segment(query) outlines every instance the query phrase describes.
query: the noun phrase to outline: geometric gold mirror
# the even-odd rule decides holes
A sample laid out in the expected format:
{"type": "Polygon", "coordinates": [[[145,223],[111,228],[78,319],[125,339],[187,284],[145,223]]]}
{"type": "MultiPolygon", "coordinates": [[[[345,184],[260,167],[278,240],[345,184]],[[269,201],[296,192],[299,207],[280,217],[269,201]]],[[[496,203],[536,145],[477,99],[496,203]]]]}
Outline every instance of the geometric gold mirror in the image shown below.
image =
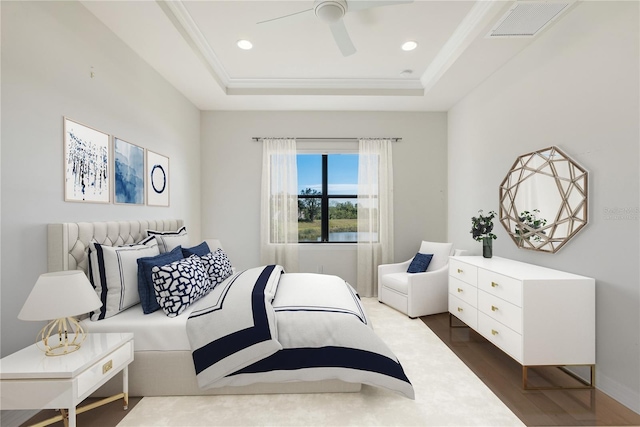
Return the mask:
{"type": "Polygon", "coordinates": [[[556,147],[550,147],[518,157],[500,186],[500,221],[518,247],[525,249],[554,253],[562,247],[579,231],[588,223],[588,172],[556,147]]]}

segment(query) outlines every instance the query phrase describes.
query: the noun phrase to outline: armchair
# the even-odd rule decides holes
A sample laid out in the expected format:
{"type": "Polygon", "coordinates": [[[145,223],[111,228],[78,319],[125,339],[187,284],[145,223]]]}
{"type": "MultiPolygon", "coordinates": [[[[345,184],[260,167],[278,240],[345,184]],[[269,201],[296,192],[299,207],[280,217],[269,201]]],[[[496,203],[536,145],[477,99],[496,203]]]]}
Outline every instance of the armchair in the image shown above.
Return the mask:
{"type": "Polygon", "coordinates": [[[452,243],[443,243],[423,241],[418,253],[429,254],[434,254],[426,271],[421,273],[408,273],[407,271],[412,259],[401,263],[389,264],[378,265],[378,298],[379,302],[386,304],[407,315],[411,318],[448,311],[448,270],[449,256],[453,254],[452,243]]]}

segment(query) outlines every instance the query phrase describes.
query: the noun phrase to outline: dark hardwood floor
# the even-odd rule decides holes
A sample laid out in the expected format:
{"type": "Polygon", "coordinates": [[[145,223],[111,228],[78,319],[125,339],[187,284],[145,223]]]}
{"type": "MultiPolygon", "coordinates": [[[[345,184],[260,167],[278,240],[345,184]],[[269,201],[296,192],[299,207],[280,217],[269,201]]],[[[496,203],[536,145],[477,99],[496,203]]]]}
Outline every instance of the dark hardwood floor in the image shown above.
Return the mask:
{"type": "MultiPolygon", "coordinates": [[[[522,385],[522,366],[481,336],[454,318],[453,325],[460,325],[464,327],[454,328],[449,327],[449,313],[421,317],[421,319],[527,426],[640,426],[640,415],[624,406],[597,389],[569,390],[523,390],[522,385]]],[[[552,385],[581,385],[576,380],[557,368],[543,368],[529,369],[528,379],[531,386],[540,387],[552,385]]]]}

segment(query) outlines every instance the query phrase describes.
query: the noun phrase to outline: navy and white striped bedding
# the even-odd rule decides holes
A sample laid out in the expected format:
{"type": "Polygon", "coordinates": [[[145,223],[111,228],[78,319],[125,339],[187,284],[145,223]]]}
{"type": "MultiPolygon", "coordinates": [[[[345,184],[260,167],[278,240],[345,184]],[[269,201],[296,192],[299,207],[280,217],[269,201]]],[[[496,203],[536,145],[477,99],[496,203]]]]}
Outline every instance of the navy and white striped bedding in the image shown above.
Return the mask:
{"type": "Polygon", "coordinates": [[[356,292],[348,283],[336,276],[299,273],[284,273],[282,267],[272,265],[251,269],[235,274],[219,285],[199,303],[200,310],[192,312],[187,322],[187,330],[192,349],[198,383],[201,388],[246,385],[261,382],[315,381],[333,379],[382,387],[414,399],[414,390],[397,358],[373,330],[356,292]]]}

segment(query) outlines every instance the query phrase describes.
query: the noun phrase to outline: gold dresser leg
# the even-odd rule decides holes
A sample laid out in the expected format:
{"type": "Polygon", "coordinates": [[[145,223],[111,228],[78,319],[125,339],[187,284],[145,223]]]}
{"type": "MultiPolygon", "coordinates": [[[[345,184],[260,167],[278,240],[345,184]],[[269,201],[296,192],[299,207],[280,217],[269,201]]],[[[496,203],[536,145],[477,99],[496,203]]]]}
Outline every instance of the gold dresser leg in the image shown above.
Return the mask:
{"type": "Polygon", "coordinates": [[[590,365],[572,365],[575,366],[590,366],[590,380],[587,381],[568,370],[565,366],[545,365],[540,367],[548,366],[549,367],[556,367],[582,384],[583,385],[569,386],[554,386],[534,387],[528,386],[528,370],[529,366],[522,365],[522,387],[526,390],[543,390],[566,389],[591,389],[595,388],[595,364],[590,365]]]}

